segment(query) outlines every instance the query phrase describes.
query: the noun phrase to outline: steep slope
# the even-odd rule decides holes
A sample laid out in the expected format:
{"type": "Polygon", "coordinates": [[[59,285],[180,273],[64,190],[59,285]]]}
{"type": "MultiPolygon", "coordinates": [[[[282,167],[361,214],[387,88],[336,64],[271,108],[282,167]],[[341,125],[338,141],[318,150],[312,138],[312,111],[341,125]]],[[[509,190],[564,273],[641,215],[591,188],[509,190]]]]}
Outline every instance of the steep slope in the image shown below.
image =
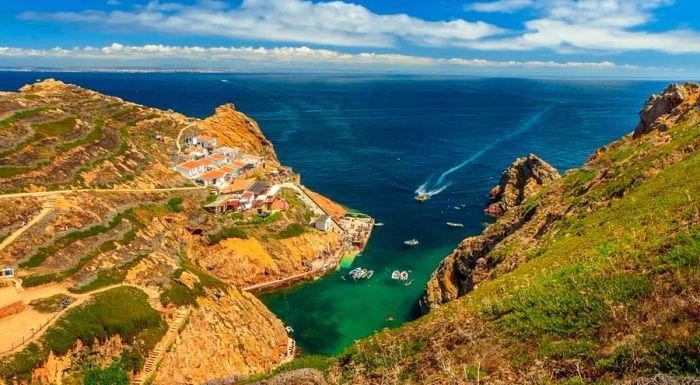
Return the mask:
{"type": "MultiPolygon", "coordinates": [[[[238,290],[245,286],[304,272],[324,251],[339,244],[341,236],[302,226],[312,214],[295,193],[282,188],[280,195],[290,203],[289,210],[261,219],[254,215],[211,214],[202,208],[213,196],[173,170],[179,145],[187,134],[214,135],[220,144],[238,148],[243,153],[263,158],[253,177],[271,181],[280,165],[273,148],[254,121],[228,104],[217,108],[214,115],[203,120],[139,105],[51,79],[23,87],[18,93],[0,93],[0,266],[15,268],[21,291],[7,285],[16,283],[0,279],[0,308],[12,308],[15,299],[24,300],[21,315],[0,317],[0,383],[25,382],[34,376],[34,384],[81,382],[85,368],[118,366],[135,379],[149,354],[155,350],[166,324],[173,322],[174,314],[187,307],[192,309],[189,321],[164,359],[156,376],[158,383],[199,383],[214,378],[266,372],[288,358],[288,336],[283,324],[253,296],[238,290]],[[130,313],[131,308],[100,309],[100,318],[86,323],[70,315],[88,313],[97,292],[122,285],[146,295],[147,305],[164,322],[147,335],[117,335],[121,342],[105,357],[100,347],[111,344],[113,330],[121,332],[120,323],[108,321],[130,313]],[[54,309],[66,295],[80,301],[66,311],[41,313],[28,303],[35,298],[50,302],[54,309]],[[261,254],[247,253],[237,242],[256,243],[261,254]],[[41,323],[39,334],[33,337],[34,344],[13,345],[29,336],[41,323]],[[298,232],[284,232],[295,225],[298,232]],[[58,343],[51,335],[62,335],[58,343]]],[[[118,297],[130,306],[142,306],[126,299],[118,297]]],[[[290,180],[299,181],[299,175],[290,175],[290,180]]]]}
{"type": "MultiPolygon", "coordinates": [[[[691,91],[672,103],[673,108],[658,116],[644,134],[629,135],[598,150],[583,167],[549,183],[542,190],[506,212],[480,236],[468,239],[442,263],[429,284],[424,302],[428,314],[395,330],[386,330],[356,343],[332,361],[329,379],[332,383],[368,384],[381,383],[490,383],[495,384],[568,383],[607,383],[664,373],[669,374],[664,383],[693,383],[673,376],[700,376],[700,150],[700,93],[691,91]],[[454,270],[467,285],[454,290],[454,270]]],[[[651,97],[647,105],[667,100],[665,95],[651,97]]],[[[697,91],[693,84],[674,87],[697,91]]]]}

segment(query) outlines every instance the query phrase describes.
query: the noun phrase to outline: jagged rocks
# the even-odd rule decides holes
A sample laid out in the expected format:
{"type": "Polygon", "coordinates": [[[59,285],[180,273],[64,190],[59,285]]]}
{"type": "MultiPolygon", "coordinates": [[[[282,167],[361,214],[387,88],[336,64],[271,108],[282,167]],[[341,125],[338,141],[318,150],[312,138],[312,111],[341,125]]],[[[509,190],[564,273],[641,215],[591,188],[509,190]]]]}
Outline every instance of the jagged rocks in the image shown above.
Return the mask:
{"type": "Polygon", "coordinates": [[[672,84],[666,87],[661,94],[654,94],[649,97],[640,111],[640,122],[634,132],[633,137],[637,138],[645,134],[655,130],[666,131],[669,127],[669,122],[665,117],[673,112],[674,109],[680,105],[691,95],[700,91],[700,85],[688,82],[683,84],[672,84]]]}
{"type": "Polygon", "coordinates": [[[287,372],[274,376],[269,379],[254,382],[250,385],[327,385],[323,375],[320,371],[313,369],[299,369],[293,371],[287,372]]]}
{"type": "Polygon", "coordinates": [[[559,178],[560,176],[557,170],[549,164],[534,154],[530,154],[527,156],[516,159],[502,174],[498,185],[493,188],[489,194],[490,203],[484,210],[486,214],[499,217],[512,208],[519,205],[527,199],[540,191],[543,186],[559,178]]]}

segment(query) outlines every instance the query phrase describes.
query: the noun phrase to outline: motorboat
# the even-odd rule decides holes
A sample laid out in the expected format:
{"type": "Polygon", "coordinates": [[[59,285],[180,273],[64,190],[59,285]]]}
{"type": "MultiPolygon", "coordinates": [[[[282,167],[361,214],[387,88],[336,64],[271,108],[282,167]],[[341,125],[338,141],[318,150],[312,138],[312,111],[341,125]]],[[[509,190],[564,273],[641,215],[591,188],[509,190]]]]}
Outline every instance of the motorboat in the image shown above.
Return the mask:
{"type": "Polygon", "coordinates": [[[427,194],[423,193],[420,193],[416,195],[415,199],[419,201],[420,202],[424,202],[429,199],[429,196],[427,194]]]}
{"type": "Polygon", "coordinates": [[[419,242],[416,238],[404,241],[404,245],[409,246],[416,246],[420,243],[419,242]]]}
{"type": "Polygon", "coordinates": [[[384,223],[382,222],[377,222],[373,225],[376,226],[380,226],[378,227],[384,226],[384,223]]]}
{"type": "Polygon", "coordinates": [[[400,271],[396,270],[392,272],[391,277],[392,279],[396,280],[400,279],[401,273],[400,271]]]}
{"type": "Polygon", "coordinates": [[[457,228],[462,228],[465,226],[461,223],[449,222],[446,222],[447,226],[457,228]]]}

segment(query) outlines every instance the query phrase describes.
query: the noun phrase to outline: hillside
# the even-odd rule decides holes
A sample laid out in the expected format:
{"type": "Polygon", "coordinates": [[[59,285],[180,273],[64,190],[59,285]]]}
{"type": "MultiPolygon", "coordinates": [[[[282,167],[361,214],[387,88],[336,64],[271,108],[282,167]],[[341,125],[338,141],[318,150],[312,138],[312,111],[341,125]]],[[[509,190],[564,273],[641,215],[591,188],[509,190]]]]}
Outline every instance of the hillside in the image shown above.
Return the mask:
{"type": "MultiPolygon", "coordinates": [[[[652,96],[642,108],[640,125],[630,134],[596,151],[580,169],[566,171],[561,178],[544,162],[533,155],[515,161],[492,192],[487,211],[499,217],[478,236],[467,238],[443,261],[432,276],[421,302],[426,315],[397,329],[382,331],[356,343],[334,359],[294,367],[315,367],[325,371],[328,384],[544,384],[623,383],[646,384],[696,384],[700,375],[700,150],[700,86],[690,83],[670,86],[661,94],[652,96]]],[[[286,372],[289,384],[312,382],[314,372],[286,372]]]]}
{"type": "Polygon", "coordinates": [[[272,146],[254,121],[228,103],[217,108],[214,115],[202,120],[129,102],[51,79],[23,87],[19,92],[0,92],[0,267],[14,269],[14,279],[0,278],[0,383],[81,383],[89,368],[94,376],[124,375],[134,382],[155,380],[159,384],[180,383],[195,384],[221,377],[237,378],[266,371],[295,356],[285,326],[246,289],[296,276],[304,280],[325,272],[333,262],[329,252],[340,248],[345,235],[340,227],[322,231],[308,225],[323,212],[319,205],[336,204],[318,195],[320,203],[311,202],[299,182],[300,176],[281,166],[272,146]],[[191,135],[217,141],[205,160],[226,164],[191,178],[179,169],[196,150],[184,149],[191,135]],[[270,198],[240,210],[232,210],[229,200],[246,195],[270,198]],[[202,177],[225,169],[235,176],[228,183],[202,185],[202,177]],[[222,195],[227,186],[241,190],[236,194],[222,195]],[[220,146],[225,155],[214,156],[220,146]],[[71,302],[65,311],[64,298],[71,302]]]}

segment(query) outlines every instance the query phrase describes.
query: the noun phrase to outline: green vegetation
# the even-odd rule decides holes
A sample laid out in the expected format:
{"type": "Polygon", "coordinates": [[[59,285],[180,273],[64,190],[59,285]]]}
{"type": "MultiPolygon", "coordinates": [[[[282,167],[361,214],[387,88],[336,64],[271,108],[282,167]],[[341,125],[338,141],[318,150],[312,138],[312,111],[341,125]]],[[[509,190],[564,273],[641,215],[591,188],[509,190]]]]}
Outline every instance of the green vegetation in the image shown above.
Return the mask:
{"type": "Polygon", "coordinates": [[[69,246],[74,242],[106,232],[121,224],[125,216],[131,215],[129,210],[123,213],[119,213],[113,217],[107,225],[96,225],[91,227],[86,230],[77,230],[69,233],[58,239],[50,245],[39,248],[39,250],[26,261],[18,265],[22,268],[30,268],[40,266],[46,259],[60,250],[69,246]]]}
{"type": "Polygon", "coordinates": [[[234,238],[247,239],[248,237],[247,233],[243,229],[236,227],[225,227],[219,231],[208,235],[208,245],[216,245],[221,241],[228,238],[234,238]]]}
{"type": "Polygon", "coordinates": [[[42,313],[52,313],[56,311],[61,301],[66,298],[72,302],[75,298],[62,294],[56,294],[56,295],[49,297],[33,300],[28,304],[35,310],[42,313]]]}
{"type": "Polygon", "coordinates": [[[102,270],[98,271],[96,278],[87,284],[76,288],[69,288],[69,291],[76,293],[85,293],[104,287],[117,284],[124,281],[129,270],[137,265],[141,260],[147,256],[147,254],[141,254],[129,262],[115,268],[108,270],[102,270]]]}
{"type": "Polygon", "coordinates": [[[90,368],[85,370],[84,377],[84,385],[129,385],[129,377],[127,372],[118,365],[114,364],[102,369],[98,368],[90,368]]]}
{"type": "Polygon", "coordinates": [[[283,230],[277,233],[276,237],[280,239],[284,239],[299,236],[304,233],[306,229],[304,225],[297,223],[291,223],[283,230]]]}
{"type": "Polygon", "coordinates": [[[44,106],[42,107],[34,108],[17,112],[6,118],[0,121],[0,126],[4,127],[8,127],[17,120],[27,118],[51,108],[50,106],[44,106]]]}
{"type": "Polygon", "coordinates": [[[172,274],[173,282],[164,288],[161,294],[160,299],[163,306],[167,306],[171,304],[178,306],[189,305],[194,306],[198,306],[196,298],[205,295],[205,289],[211,289],[226,290],[228,285],[212,275],[202,270],[188,259],[181,252],[180,257],[180,264],[181,268],[177,270],[172,274]],[[179,281],[179,277],[184,272],[188,272],[196,276],[198,280],[192,289],[189,288],[179,281]]]}
{"type": "Polygon", "coordinates": [[[174,197],[169,200],[168,199],[167,205],[169,208],[171,212],[178,213],[182,211],[182,209],[181,205],[183,201],[183,197],[174,197]]]}
{"type": "Polygon", "coordinates": [[[166,332],[168,326],[160,317],[159,313],[150,307],[145,294],[140,290],[130,287],[119,287],[97,294],[88,302],[78,307],[69,309],[45,332],[39,343],[32,343],[20,352],[5,359],[0,367],[0,374],[8,384],[13,380],[30,381],[31,371],[45,361],[50,351],[63,356],[75,346],[77,340],[81,340],[87,347],[92,347],[96,341],[102,343],[112,336],[119,335],[124,342],[136,348],[141,357],[147,355],[166,332]]]}
{"type": "Polygon", "coordinates": [[[296,358],[290,362],[281,365],[274,369],[268,374],[252,376],[243,381],[241,384],[246,384],[267,379],[279,374],[295,370],[309,368],[318,370],[325,375],[327,374],[330,367],[332,358],[324,355],[308,354],[296,358]]]}
{"type": "Polygon", "coordinates": [[[67,134],[73,131],[75,127],[76,121],[76,117],[68,117],[61,120],[55,121],[44,122],[33,125],[35,132],[43,136],[59,136],[67,134]]]}

